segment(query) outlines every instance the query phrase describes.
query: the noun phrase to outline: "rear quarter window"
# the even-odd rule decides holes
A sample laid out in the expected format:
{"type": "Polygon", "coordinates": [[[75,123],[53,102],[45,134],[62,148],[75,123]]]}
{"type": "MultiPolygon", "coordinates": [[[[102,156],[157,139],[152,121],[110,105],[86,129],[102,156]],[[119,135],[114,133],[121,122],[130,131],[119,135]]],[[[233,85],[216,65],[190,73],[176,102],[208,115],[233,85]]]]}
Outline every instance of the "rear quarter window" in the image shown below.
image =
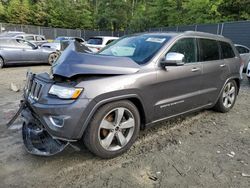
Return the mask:
{"type": "Polygon", "coordinates": [[[234,58],[235,56],[235,54],[233,50],[231,45],[229,43],[225,42],[219,42],[219,43],[221,47],[221,55],[223,59],[234,58]]]}
{"type": "Polygon", "coordinates": [[[200,53],[200,61],[208,61],[219,60],[220,58],[218,42],[216,40],[208,39],[199,39],[200,53]]]}

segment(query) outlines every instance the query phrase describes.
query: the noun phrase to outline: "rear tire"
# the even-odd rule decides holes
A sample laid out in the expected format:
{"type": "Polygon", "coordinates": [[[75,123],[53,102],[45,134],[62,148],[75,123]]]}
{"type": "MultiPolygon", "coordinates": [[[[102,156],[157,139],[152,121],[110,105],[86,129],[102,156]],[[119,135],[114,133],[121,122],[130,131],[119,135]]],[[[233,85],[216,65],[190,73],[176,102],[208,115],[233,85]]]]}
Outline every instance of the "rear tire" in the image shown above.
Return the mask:
{"type": "Polygon", "coordinates": [[[51,53],[48,58],[48,63],[51,65],[55,62],[58,57],[58,54],[56,53],[51,53]]]}
{"type": "Polygon", "coordinates": [[[4,67],[4,62],[3,58],[0,57],[0,69],[4,67]]]}
{"type": "Polygon", "coordinates": [[[98,156],[102,158],[113,158],[123,153],[129,149],[133,144],[138,136],[140,128],[140,116],[138,111],[135,105],[129,101],[125,100],[106,104],[98,109],[87,128],[83,137],[85,146],[93,153],[98,156]]]}
{"type": "Polygon", "coordinates": [[[231,80],[226,83],[218,100],[216,104],[213,109],[216,111],[224,113],[228,112],[234,105],[237,97],[237,93],[238,89],[236,82],[233,80],[231,80]]]}

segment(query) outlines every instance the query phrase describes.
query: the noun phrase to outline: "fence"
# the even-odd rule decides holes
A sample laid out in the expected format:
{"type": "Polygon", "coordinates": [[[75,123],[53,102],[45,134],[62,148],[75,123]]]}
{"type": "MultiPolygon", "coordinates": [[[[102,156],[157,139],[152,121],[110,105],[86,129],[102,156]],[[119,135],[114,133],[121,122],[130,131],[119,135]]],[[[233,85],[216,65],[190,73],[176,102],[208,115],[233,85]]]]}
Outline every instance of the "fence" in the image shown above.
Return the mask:
{"type": "MultiPolygon", "coordinates": [[[[214,24],[187,25],[187,26],[166,27],[156,28],[150,28],[149,31],[154,32],[165,32],[163,31],[169,32],[171,31],[180,32],[189,30],[205,32],[222,35],[226,37],[231,39],[234,43],[241,44],[250,47],[250,21],[241,21],[237,22],[230,22],[214,24]]],[[[58,28],[44,27],[28,25],[20,25],[14,24],[0,23],[0,32],[5,31],[22,31],[28,33],[39,34],[43,35],[48,39],[53,39],[59,36],[70,36],[81,37],[85,39],[94,36],[115,36],[119,37],[131,33],[129,30],[112,32],[114,31],[85,30],[79,29],[68,29],[58,28]]]]}
{"type": "Polygon", "coordinates": [[[0,33],[4,31],[23,31],[21,32],[36,34],[43,35],[48,39],[53,39],[59,36],[70,36],[81,37],[85,39],[87,39],[93,36],[115,36],[119,37],[130,33],[129,31],[115,31],[117,32],[111,31],[106,31],[92,30],[72,29],[57,28],[45,27],[36,26],[28,25],[23,25],[4,23],[0,23],[0,33]]]}
{"type": "Polygon", "coordinates": [[[196,31],[207,32],[209,33],[222,35],[226,37],[231,39],[235,44],[241,44],[250,47],[250,21],[240,21],[236,22],[230,22],[214,24],[209,24],[191,25],[183,26],[169,27],[153,28],[149,29],[149,31],[154,32],[165,32],[163,31],[170,32],[172,31],[177,32],[181,32],[191,30],[196,31]]]}

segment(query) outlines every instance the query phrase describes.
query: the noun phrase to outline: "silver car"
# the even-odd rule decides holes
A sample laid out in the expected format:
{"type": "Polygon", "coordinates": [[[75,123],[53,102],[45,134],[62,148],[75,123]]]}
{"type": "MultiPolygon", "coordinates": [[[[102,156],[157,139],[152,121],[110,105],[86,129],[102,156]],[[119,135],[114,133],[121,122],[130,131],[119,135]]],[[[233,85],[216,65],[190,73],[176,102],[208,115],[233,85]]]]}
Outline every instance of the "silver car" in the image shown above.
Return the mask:
{"type": "Polygon", "coordinates": [[[13,38],[22,39],[28,41],[39,46],[41,46],[43,44],[48,42],[45,37],[46,36],[41,35],[31,34],[20,34],[18,35],[17,35],[13,38]]]}
{"type": "Polygon", "coordinates": [[[244,67],[242,68],[246,69],[248,64],[250,60],[250,49],[247,47],[243,45],[235,44],[235,46],[240,55],[241,58],[244,64],[244,67]]]}
{"type": "Polygon", "coordinates": [[[240,78],[239,74],[240,62],[240,56],[231,41],[221,36],[196,32],[186,32],[182,33],[147,33],[130,35],[117,40],[103,49],[97,54],[81,53],[78,47],[71,44],[62,54],[52,67],[51,75],[44,73],[35,75],[30,73],[27,78],[27,85],[24,91],[24,99],[20,108],[24,121],[22,132],[25,146],[30,153],[38,155],[52,155],[61,151],[69,144],[73,144],[77,141],[83,142],[91,152],[103,158],[110,158],[118,156],[128,150],[138,137],[140,129],[170,118],[203,109],[213,109],[224,113],[229,111],[234,106],[240,87],[240,78]]]}
{"type": "Polygon", "coordinates": [[[0,38],[0,68],[2,68],[5,66],[13,64],[36,63],[47,63],[52,64],[55,60],[57,58],[58,54],[55,50],[51,49],[44,49],[34,44],[24,40],[20,39],[4,38],[0,38]]]}

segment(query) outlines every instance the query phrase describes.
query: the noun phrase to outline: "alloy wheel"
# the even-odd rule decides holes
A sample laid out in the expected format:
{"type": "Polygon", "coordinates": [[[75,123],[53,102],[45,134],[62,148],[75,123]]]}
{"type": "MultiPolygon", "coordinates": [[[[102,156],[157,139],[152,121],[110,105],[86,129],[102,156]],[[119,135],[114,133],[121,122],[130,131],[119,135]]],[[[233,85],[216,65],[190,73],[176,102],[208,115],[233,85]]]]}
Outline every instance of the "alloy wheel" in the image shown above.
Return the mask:
{"type": "Polygon", "coordinates": [[[111,151],[115,151],[119,150],[125,146],[131,139],[133,135],[135,128],[135,120],[133,115],[131,111],[126,108],[122,107],[120,107],[112,110],[107,113],[102,120],[99,129],[98,134],[98,138],[101,145],[105,150],[111,151]]]}
{"type": "Polygon", "coordinates": [[[228,82],[225,87],[223,91],[222,100],[223,98],[223,104],[225,108],[230,108],[234,103],[236,96],[236,89],[234,85],[235,84],[233,84],[230,82],[228,82]]]}
{"type": "Polygon", "coordinates": [[[52,65],[56,60],[58,56],[56,53],[53,53],[49,55],[49,59],[48,60],[50,65],[52,65]]]}

